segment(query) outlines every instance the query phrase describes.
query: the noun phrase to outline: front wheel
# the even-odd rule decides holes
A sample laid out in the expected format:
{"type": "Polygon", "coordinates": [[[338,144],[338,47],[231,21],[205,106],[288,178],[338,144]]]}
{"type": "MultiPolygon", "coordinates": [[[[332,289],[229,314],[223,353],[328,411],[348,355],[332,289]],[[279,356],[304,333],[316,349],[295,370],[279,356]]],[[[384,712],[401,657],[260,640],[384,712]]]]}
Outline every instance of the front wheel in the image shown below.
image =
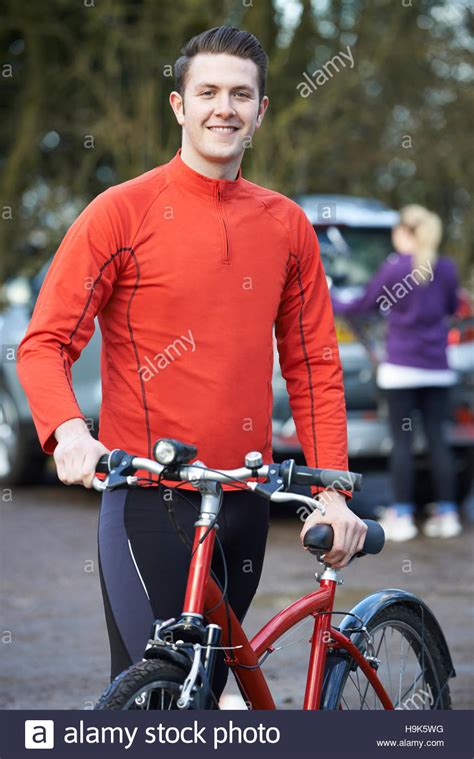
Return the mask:
{"type": "MultiPolygon", "coordinates": [[[[116,677],[104,692],[94,708],[98,710],[178,710],[177,701],[180,696],[182,687],[187,675],[186,671],[178,666],[166,660],[156,659],[149,659],[133,665],[116,677]]],[[[189,707],[193,708],[192,700],[189,707]]]]}
{"type": "MultiPolygon", "coordinates": [[[[375,615],[366,626],[372,638],[376,657],[379,661],[377,674],[395,708],[401,710],[441,710],[452,709],[448,681],[450,676],[435,631],[424,623],[422,614],[412,608],[400,604],[387,607],[375,615]]],[[[321,709],[379,710],[384,708],[366,677],[354,661],[337,652],[328,656],[321,703],[321,709]]]]}

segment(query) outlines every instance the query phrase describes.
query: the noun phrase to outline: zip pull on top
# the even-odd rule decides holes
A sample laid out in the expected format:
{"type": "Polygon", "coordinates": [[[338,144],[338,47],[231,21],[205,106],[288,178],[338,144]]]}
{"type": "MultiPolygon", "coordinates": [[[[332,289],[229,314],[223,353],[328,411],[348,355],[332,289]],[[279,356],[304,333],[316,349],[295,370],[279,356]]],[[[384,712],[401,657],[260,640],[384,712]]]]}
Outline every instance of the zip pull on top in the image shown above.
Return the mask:
{"type": "Polygon", "coordinates": [[[226,225],[224,214],[223,203],[223,194],[220,186],[218,185],[216,189],[216,197],[217,201],[216,203],[217,213],[219,220],[222,232],[223,238],[223,247],[222,262],[226,264],[230,264],[230,255],[228,235],[226,225]]]}

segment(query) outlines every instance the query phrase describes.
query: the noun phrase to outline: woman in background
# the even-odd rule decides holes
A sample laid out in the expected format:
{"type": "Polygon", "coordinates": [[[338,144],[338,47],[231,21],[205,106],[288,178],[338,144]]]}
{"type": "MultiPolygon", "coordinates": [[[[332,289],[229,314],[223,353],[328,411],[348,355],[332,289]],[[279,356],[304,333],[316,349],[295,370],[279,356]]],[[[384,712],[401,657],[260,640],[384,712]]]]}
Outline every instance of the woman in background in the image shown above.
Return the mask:
{"type": "Polygon", "coordinates": [[[448,258],[437,256],[442,234],[442,225],[438,216],[419,205],[408,205],[401,210],[399,224],[393,229],[392,239],[395,250],[381,266],[360,297],[346,303],[333,297],[334,313],[343,316],[379,309],[388,321],[385,359],[377,368],[377,384],[384,392],[387,400],[393,445],[390,462],[395,502],[386,512],[381,522],[389,540],[404,541],[414,538],[418,531],[414,518],[414,458],[412,452],[412,411],[420,410],[427,443],[436,498],[435,510],[422,526],[426,536],[447,538],[459,534],[461,527],[457,506],[454,500],[454,473],[451,452],[445,437],[445,424],[449,415],[449,389],[456,381],[456,373],[448,368],[447,353],[448,317],[456,312],[458,305],[458,278],[455,263],[448,258]]]}

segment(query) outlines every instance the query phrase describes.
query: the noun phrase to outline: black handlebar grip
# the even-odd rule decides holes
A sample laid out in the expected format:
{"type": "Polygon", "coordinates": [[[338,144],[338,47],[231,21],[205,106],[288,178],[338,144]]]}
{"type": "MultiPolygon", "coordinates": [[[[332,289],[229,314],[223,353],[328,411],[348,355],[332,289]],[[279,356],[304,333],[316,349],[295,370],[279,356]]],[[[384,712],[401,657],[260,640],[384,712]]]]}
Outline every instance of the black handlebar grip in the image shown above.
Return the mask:
{"type": "Polygon", "coordinates": [[[334,535],[332,526],[325,524],[319,524],[310,528],[305,534],[303,540],[303,544],[305,548],[308,548],[309,552],[315,554],[332,549],[334,535]]]}
{"type": "Polygon", "coordinates": [[[109,474],[111,470],[118,466],[121,462],[124,456],[128,455],[124,450],[118,449],[114,449],[111,453],[102,455],[96,464],[95,471],[99,473],[109,474]]]}
{"type": "MultiPolygon", "coordinates": [[[[317,524],[306,532],[304,536],[303,545],[312,553],[317,554],[331,549],[333,544],[333,529],[331,525],[323,524],[317,524]]],[[[362,556],[366,554],[374,555],[380,553],[384,546],[385,540],[385,534],[383,529],[379,523],[373,520],[362,520],[368,527],[362,551],[354,555],[357,556],[362,556]]]]}
{"type": "Polygon", "coordinates": [[[313,485],[317,486],[330,487],[341,490],[356,491],[360,490],[362,485],[362,474],[341,470],[319,469],[313,469],[309,467],[301,466],[295,466],[291,476],[292,482],[301,485],[313,485]]]}
{"type": "Polygon", "coordinates": [[[362,484],[362,474],[348,471],[344,471],[324,469],[322,470],[320,476],[321,484],[326,487],[330,487],[341,490],[356,491],[360,491],[362,484]]]}
{"type": "Polygon", "coordinates": [[[374,555],[381,552],[385,543],[385,533],[381,525],[377,522],[373,520],[363,520],[368,527],[362,551],[359,555],[368,554],[374,555]]]}
{"type": "Polygon", "coordinates": [[[109,468],[108,464],[109,458],[109,454],[105,454],[100,457],[100,458],[95,467],[95,471],[98,473],[102,473],[107,474],[109,473],[109,468]]]}

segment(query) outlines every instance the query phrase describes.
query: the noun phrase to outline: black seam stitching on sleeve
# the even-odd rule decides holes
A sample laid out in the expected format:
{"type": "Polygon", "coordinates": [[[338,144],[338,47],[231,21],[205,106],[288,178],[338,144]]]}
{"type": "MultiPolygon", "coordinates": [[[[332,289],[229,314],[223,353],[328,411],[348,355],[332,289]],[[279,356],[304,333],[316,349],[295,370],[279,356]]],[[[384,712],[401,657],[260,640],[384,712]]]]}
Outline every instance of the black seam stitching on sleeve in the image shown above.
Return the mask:
{"type": "Polygon", "coordinates": [[[130,247],[124,247],[118,249],[103,263],[99,270],[99,274],[94,281],[90,290],[90,293],[82,312],[77,321],[76,325],[70,334],[69,340],[72,340],[76,333],[91,303],[94,292],[96,286],[101,279],[104,271],[113,260],[118,255],[122,252],[127,251],[133,253],[133,249],[130,247]]]}
{"type": "Polygon", "coordinates": [[[290,252],[290,256],[295,259],[297,272],[297,278],[301,301],[301,306],[298,317],[299,323],[299,328],[302,347],[304,359],[307,371],[310,400],[310,408],[312,429],[313,445],[315,460],[315,466],[318,466],[317,444],[316,437],[315,416],[312,371],[307,352],[303,326],[303,309],[305,304],[304,293],[301,276],[301,272],[300,263],[297,256],[290,252]]]}
{"type": "MultiPolygon", "coordinates": [[[[106,260],[99,269],[99,273],[93,283],[89,296],[81,314],[78,319],[76,324],[69,336],[69,341],[71,341],[76,333],[91,303],[95,288],[98,283],[101,279],[104,271],[109,264],[114,260],[116,256],[123,252],[129,252],[134,262],[136,270],[136,281],[127,306],[127,325],[133,350],[135,355],[145,416],[145,422],[147,437],[147,444],[148,458],[152,458],[151,449],[151,434],[148,408],[145,389],[142,376],[139,371],[139,359],[137,347],[134,338],[130,315],[131,304],[137,289],[140,278],[140,269],[135,252],[132,247],[121,247],[106,260]]],[[[68,370],[66,361],[64,357],[64,345],[60,344],[60,353],[63,360],[63,367],[69,387],[75,397],[68,370]]]]}
{"type": "MultiPolygon", "coordinates": [[[[267,421],[266,438],[265,445],[272,447],[272,438],[273,432],[272,428],[273,418],[273,411],[271,407],[270,409],[269,417],[267,421]]],[[[290,250],[285,265],[285,285],[288,280],[290,266],[292,254],[290,250]]],[[[273,363],[271,369],[271,373],[269,383],[271,389],[272,380],[273,372],[273,363]]],[[[273,355],[273,349],[272,352],[273,355]]]]}
{"type": "MultiPolygon", "coordinates": [[[[151,434],[148,408],[144,383],[143,378],[139,370],[140,364],[137,347],[134,338],[130,315],[132,301],[137,290],[140,279],[140,269],[138,260],[133,249],[131,247],[130,252],[135,264],[137,274],[135,284],[128,303],[127,310],[127,325],[129,330],[130,338],[135,356],[137,365],[137,373],[139,377],[140,386],[145,414],[145,420],[147,436],[147,444],[148,458],[152,458],[151,443],[151,434]]],[[[151,479],[155,478],[150,474],[151,479]]]]}
{"type": "Polygon", "coordinates": [[[66,359],[64,355],[64,347],[61,343],[60,348],[60,353],[63,363],[63,369],[65,373],[68,384],[75,398],[75,396],[74,391],[71,382],[69,374],[68,365],[66,359]]]}
{"type": "MultiPolygon", "coordinates": [[[[269,411],[269,416],[267,422],[265,446],[266,448],[268,447],[272,448],[273,426],[273,410],[271,405],[269,411]]],[[[271,397],[273,392],[272,388],[273,362],[270,368],[270,374],[267,385],[267,389],[270,397],[271,397]]],[[[272,357],[273,355],[273,344],[272,346],[272,357]]]]}

